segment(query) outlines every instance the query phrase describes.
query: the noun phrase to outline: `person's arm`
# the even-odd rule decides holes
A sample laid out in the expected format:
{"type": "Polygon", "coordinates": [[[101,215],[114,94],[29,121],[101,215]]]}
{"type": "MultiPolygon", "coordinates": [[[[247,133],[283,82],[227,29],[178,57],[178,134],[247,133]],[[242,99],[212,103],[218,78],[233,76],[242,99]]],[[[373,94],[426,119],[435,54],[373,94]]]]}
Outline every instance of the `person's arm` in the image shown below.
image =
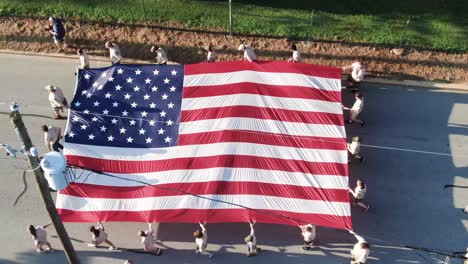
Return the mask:
{"type": "Polygon", "coordinates": [[[345,105],[341,105],[342,107],[342,109],[346,110],[350,110],[350,108],[348,107],[343,106],[345,105]]]}
{"type": "Polygon", "coordinates": [[[201,227],[203,235],[204,234],[205,234],[207,230],[206,231],[205,224],[206,226],[206,221],[202,224],[200,221],[199,224],[200,228],[201,227]]]}
{"type": "Polygon", "coordinates": [[[249,62],[253,62],[253,57],[252,59],[251,54],[253,51],[246,48],[246,50],[244,52],[245,56],[244,56],[249,62]]]}
{"type": "Polygon", "coordinates": [[[104,231],[104,226],[101,224],[103,223],[97,222],[97,226],[100,230],[104,231]]]}
{"type": "Polygon", "coordinates": [[[353,235],[354,235],[354,236],[360,244],[361,243],[367,243],[367,241],[361,236],[355,233],[354,231],[350,230],[349,229],[349,233],[353,235]]]}
{"type": "Polygon", "coordinates": [[[41,226],[45,229],[50,226],[52,225],[52,223],[48,223],[50,224],[47,224],[43,226],[41,226]]]}
{"type": "Polygon", "coordinates": [[[354,190],[350,188],[349,187],[349,191],[353,196],[354,198],[356,196],[354,190]]]}
{"type": "Polygon", "coordinates": [[[344,71],[350,69],[352,69],[353,65],[352,64],[350,65],[341,67],[342,70],[344,71]]]}
{"type": "Polygon", "coordinates": [[[256,222],[255,221],[251,221],[249,222],[251,231],[250,234],[252,236],[256,235],[255,234],[254,226],[256,222]]]}

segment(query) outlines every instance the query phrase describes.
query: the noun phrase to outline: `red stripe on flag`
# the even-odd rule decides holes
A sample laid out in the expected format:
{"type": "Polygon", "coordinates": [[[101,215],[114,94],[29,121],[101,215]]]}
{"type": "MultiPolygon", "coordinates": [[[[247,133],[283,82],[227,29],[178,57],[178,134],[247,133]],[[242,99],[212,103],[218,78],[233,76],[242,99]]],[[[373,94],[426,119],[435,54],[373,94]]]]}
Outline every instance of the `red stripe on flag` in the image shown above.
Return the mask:
{"type": "Polygon", "coordinates": [[[74,211],[57,208],[63,222],[147,222],[187,222],[196,223],[207,220],[210,223],[240,222],[244,223],[253,220],[264,223],[281,224],[292,225],[296,226],[300,224],[313,223],[320,226],[324,226],[341,229],[352,229],[352,225],[351,216],[340,216],[320,214],[312,214],[289,212],[274,210],[261,210],[263,213],[246,209],[184,209],[166,210],[136,211],[74,211]],[[289,217],[293,219],[283,218],[289,217]],[[285,216],[280,217],[276,215],[285,216]],[[303,222],[296,222],[298,220],[303,222]]]}
{"type": "Polygon", "coordinates": [[[109,186],[87,184],[73,183],[60,193],[78,197],[82,197],[112,199],[127,199],[151,197],[171,196],[191,194],[202,195],[209,195],[213,194],[224,195],[259,195],[312,200],[325,200],[335,202],[349,202],[349,191],[341,189],[328,189],[290,185],[282,185],[258,182],[242,182],[220,181],[211,181],[207,182],[176,183],[166,184],[162,184],[151,186],[135,186],[131,187],[109,186]]]}
{"type": "Polygon", "coordinates": [[[181,134],[179,137],[179,146],[189,145],[209,144],[227,142],[237,142],[261,144],[270,145],[292,147],[299,148],[322,149],[346,150],[347,146],[344,138],[327,138],[308,136],[293,136],[280,134],[276,134],[239,130],[224,130],[222,131],[206,132],[187,134],[181,134]]]}
{"type": "Polygon", "coordinates": [[[343,116],[342,114],[337,114],[318,112],[299,111],[250,106],[227,106],[225,107],[219,107],[182,111],[181,122],[187,122],[200,120],[213,119],[235,117],[246,118],[250,118],[291,122],[313,124],[344,125],[343,116]]]}
{"type": "Polygon", "coordinates": [[[341,103],[341,91],[328,91],[309,87],[291,86],[282,86],[253,83],[236,83],[232,84],[207,86],[197,86],[185,87],[183,93],[183,98],[193,98],[217,96],[239,94],[255,94],[259,95],[289,98],[314,99],[317,100],[341,103]]]}
{"type": "Polygon", "coordinates": [[[340,68],[302,63],[287,63],[279,61],[260,61],[251,63],[247,61],[232,61],[230,62],[202,63],[185,65],[184,71],[185,75],[205,74],[214,73],[223,73],[239,71],[246,71],[246,70],[262,72],[288,73],[303,74],[310,75],[314,77],[332,78],[341,80],[341,74],[342,72],[340,68]]]}
{"type": "Polygon", "coordinates": [[[164,160],[138,161],[114,160],[100,159],[70,155],[66,155],[69,164],[98,171],[127,174],[138,173],[144,173],[175,170],[185,170],[202,169],[218,167],[239,168],[248,168],[297,172],[311,173],[319,175],[347,175],[347,164],[320,162],[310,162],[298,160],[287,160],[283,159],[240,155],[224,155],[204,157],[199,157],[179,158],[164,160]]]}

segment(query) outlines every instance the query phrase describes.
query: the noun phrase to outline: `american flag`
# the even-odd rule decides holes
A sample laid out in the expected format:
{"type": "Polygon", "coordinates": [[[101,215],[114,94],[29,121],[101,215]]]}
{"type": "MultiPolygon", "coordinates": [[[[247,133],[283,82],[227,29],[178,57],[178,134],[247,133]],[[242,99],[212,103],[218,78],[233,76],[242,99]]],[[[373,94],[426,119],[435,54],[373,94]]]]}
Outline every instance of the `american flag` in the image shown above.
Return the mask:
{"type": "Polygon", "coordinates": [[[71,184],[58,194],[56,206],[63,220],[71,222],[120,221],[153,222],[243,222],[252,221],[293,225],[309,223],[336,228],[351,229],[351,219],[348,189],[346,137],[341,104],[341,72],[338,68],[287,62],[240,62],[197,63],[193,65],[117,65],[106,68],[80,70],[68,122],[64,154],[69,164],[88,169],[75,169],[74,174],[87,177],[73,177],[71,184]]]}

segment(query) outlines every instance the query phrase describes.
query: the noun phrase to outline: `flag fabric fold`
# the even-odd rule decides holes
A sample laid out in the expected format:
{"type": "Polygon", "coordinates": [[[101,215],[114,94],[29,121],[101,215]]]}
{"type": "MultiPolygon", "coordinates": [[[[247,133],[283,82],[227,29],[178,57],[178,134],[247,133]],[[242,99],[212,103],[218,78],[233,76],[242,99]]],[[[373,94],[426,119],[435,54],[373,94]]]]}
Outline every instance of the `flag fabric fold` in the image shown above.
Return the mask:
{"type": "Polygon", "coordinates": [[[337,68],[298,63],[272,62],[253,63],[241,61],[180,65],[117,65],[105,68],[83,70],[79,72],[77,86],[71,106],[64,151],[69,164],[76,167],[69,172],[71,184],[57,195],[57,208],[63,220],[70,222],[117,221],[158,222],[243,222],[252,221],[293,225],[309,223],[335,228],[352,229],[349,200],[346,140],[341,102],[341,71],[337,68]]]}

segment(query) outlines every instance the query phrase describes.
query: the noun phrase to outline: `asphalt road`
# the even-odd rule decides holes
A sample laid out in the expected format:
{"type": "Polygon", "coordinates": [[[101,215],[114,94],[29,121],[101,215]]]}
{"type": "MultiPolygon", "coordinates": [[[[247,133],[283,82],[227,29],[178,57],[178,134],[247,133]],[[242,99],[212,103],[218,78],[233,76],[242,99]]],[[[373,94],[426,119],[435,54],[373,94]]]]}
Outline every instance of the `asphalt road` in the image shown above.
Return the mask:
{"type": "MultiPolygon", "coordinates": [[[[421,257],[413,251],[397,246],[408,245],[453,251],[463,251],[468,245],[468,214],[462,213],[461,209],[468,204],[468,188],[444,188],[445,184],[468,185],[468,92],[385,86],[363,85],[362,90],[366,98],[366,105],[362,117],[369,124],[363,128],[347,126],[348,136],[360,135],[364,140],[362,150],[367,160],[364,166],[357,163],[352,164],[350,170],[350,181],[353,187],[357,178],[366,179],[368,186],[367,200],[371,207],[367,214],[362,214],[358,208],[353,208],[354,231],[378,240],[368,239],[372,246],[369,263],[437,263],[436,259],[445,259],[440,256],[423,252],[421,257]],[[415,152],[395,149],[409,149],[428,152],[447,153],[451,155],[415,152]]],[[[82,263],[122,263],[126,259],[131,259],[138,263],[247,263],[349,263],[349,250],[356,241],[345,231],[318,228],[317,248],[309,252],[301,252],[299,230],[295,227],[257,224],[257,233],[259,244],[264,250],[257,258],[246,258],[242,239],[248,232],[248,224],[214,224],[208,226],[210,237],[208,249],[217,253],[211,260],[206,256],[195,255],[191,234],[196,226],[192,224],[161,224],[159,228],[159,239],[163,241],[164,255],[157,257],[125,251],[110,251],[105,248],[88,248],[87,244],[90,238],[87,224],[65,224],[82,263]]],[[[67,96],[71,99],[75,83],[73,72],[75,61],[70,60],[0,54],[0,123],[2,127],[0,141],[18,147],[19,143],[8,119],[8,103],[14,99],[23,105],[21,111],[34,143],[44,152],[43,139],[40,124],[56,124],[65,127],[65,121],[56,121],[49,118],[52,114],[47,101],[47,94],[43,87],[51,82],[63,88],[67,96]]],[[[0,263],[65,263],[66,259],[54,229],[49,229],[50,242],[59,250],[55,253],[38,255],[34,251],[30,235],[25,231],[28,224],[48,224],[48,218],[31,174],[26,175],[28,190],[15,207],[12,203],[23,188],[22,173],[27,166],[26,161],[9,159],[0,154],[0,200],[2,233],[0,243],[0,263]]],[[[145,224],[133,223],[107,223],[106,227],[111,240],[120,247],[135,249],[139,248],[138,230],[145,228],[145,224]]],[[[345,105],[352,105],[352,94],[344,92],[345,105]]]]}

